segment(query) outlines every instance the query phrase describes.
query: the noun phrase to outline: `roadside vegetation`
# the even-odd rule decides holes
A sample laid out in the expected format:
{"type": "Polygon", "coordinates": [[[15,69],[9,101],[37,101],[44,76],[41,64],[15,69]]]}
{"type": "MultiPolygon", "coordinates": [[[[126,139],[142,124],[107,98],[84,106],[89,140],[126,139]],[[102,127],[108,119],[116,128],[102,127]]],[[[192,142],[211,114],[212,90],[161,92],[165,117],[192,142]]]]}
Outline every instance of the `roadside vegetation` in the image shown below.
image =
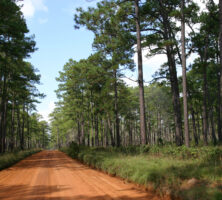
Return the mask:
{"type": "Polygon", "coordinates": [[[0,170],[7,168],[13,165],[23,159],[31,155],[41,151],[41,149],[34,149],[30,150],[20,151],[9,153],[0,154],[0,170]]]}
{"type": "Polygon", "coordinates": [[[163,147],[155,146],[134,146],[115,148],[107,148],[97,147],[91,148],[82,146],[80,147],[76,144],[72,143],[69,147],[62,148],[62,151],[72,157],[77,159],[91,167],[101,170],[111,175],[113,175],[146,187],[147,189],[155,191],[161,195],[169,194],[173,197],[179,197],[185,200],[218,200],[222,199],[221,183],[222,175],[222,147],[194,147],[188,148],[184,146],[179,147],[173,146],[167,146],[163,147]]]}

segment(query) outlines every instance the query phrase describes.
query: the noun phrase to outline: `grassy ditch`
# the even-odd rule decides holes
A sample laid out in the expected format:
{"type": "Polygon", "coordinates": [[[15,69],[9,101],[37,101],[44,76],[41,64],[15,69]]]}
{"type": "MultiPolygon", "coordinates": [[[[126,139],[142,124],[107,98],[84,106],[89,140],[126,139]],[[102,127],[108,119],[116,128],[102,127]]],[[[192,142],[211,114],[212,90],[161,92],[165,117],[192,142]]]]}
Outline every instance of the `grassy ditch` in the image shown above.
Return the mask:
{"type": "Polygon", "coordinates": [[[70,147],[62,149],[62,151],[90,166],[133,182],[153,189],[161,194],[169,193],[173,196],[180,197],[185,200],[222,200],[222,148],[218,147],[204,147],[192,148],[168,146],[164,147],[160,147],[156,146],[152,147],[146,146],[142,147],[100,148],[79,147],[73,143],[70,147]]]}
{"type": "Polygon", "coordinates": [[[21,151],[10,153],[0,154],[0,170],[7,168],[13,165],[19,161],[33,154],[42,151],[39,149],[32,149],[34,150],[29,150],[21,151]]]}

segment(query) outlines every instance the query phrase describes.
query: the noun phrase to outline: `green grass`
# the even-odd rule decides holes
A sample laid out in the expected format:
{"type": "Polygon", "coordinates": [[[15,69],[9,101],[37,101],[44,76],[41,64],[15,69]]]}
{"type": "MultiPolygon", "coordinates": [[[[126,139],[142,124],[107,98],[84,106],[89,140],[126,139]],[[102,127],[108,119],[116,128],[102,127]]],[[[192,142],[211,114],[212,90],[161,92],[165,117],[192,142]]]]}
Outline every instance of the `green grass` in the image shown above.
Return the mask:
{"type": "Polygon", "coordinates": [[[217,200],[222,199],[222,149],[219,147],[201,147],[188,149],[185,147],[176,147],[172,146],[160,147],[156,146],[152,147],[144,146],[146,147],[108,148],[93,148],[81,147],[79,148],[75,145],[71,145],[71,148],[65,148],[63,151],[75,158],[90,166],[108,173],[145,186],[151,186],[161,194],[168,192],[175,196],[179,196],[186,200],[217,200]],[[180,186],[183,184],[195,177],[196,182],[191,188],[191,186],[185,189],[180,186]]]}
{"type": "Polygon", "coordinates": [[[0,154],[0,170],[7,168],[13,165],[19,161],[31,155],[40,151],[40,149],[35,149],[33,150],[29,150],[14,152],[15,153],[10,153],[0,154]]]}

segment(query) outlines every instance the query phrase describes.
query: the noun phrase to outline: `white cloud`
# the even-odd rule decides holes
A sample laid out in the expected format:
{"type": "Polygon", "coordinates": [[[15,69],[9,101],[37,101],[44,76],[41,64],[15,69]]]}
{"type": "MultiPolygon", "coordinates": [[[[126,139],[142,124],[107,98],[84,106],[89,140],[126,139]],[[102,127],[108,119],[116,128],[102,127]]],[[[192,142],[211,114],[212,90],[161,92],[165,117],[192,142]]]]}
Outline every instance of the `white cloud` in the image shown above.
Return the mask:
{"type": "MultiPolygon", "coordinates": [[[[152,76],[160,67],[160,66],[166,62],[167,62],[167,59],[166,55],[162,54],[159,54],[151,57],[147,57],[147,56],[149,53],[148,49],[143,49],[142,53],[143,67],[143,71],[144,81],[148,82],[152,80],[152,76]]],[[[138,62],[137,53],[135,53],[134,56],[134,61],[136,65],[136,69],[137,68],[138,62]]],[[[137,69],[136,72],[136,76],[134,74],[134,77],[137,77],[138,76],[137,69]]],[[[136,78],[132,78],[134,79],[136,78]]]]}
{"type": "MultiPolygon", "coordinates": [[[[142,51],[142,55],[143,65],[145,66],[149,66],[156,70],[159,69],[159,68],[163,63],[167,61],[166,56],[167,55],[160,54],[150,57],[146,56],[149,55],[149,50],[147,49],[143,49],[142,51]]],[[[136,64],[136,65],[138,64],[138,60],[137,53],[135,53],[134,56],[134,61],[136,64]]]]}
{"type": "Polygon", "coordinates": [[[52,101],[50,101],[48,105],[48,108],[43,110],[40,110],[39,113],[40,114],[42,115],[44,120],[48,122],[49,122],[49,115],[52,111],[53,113],[53,111],[55,107],[55,103],[52,101]]]}
{"type": "MultiPolygon", "coordinates": [[[[194,0],[195,3],[199,5],[200,9],[200,11],[206,11],[206,1],[204,0],[194,0]]],[[[219,4],[219,0],[213,0],[215,4],[219,4]]]]}
{"type": "Polygon", "coordinates": [[[134,81],[133,77],[131,81],[131,77],[130,79],[125,77],[124,78],[120,78],[126,83],[127,86],[134,87],[138,86],[138,82],[136,81],[134,81]]]}
{"type": "Polygon", "coordinates": [[[48,10],[47,6],[44,4],[44,0],[25,0],[21,2],[18,2],[18,5],[22,5],[22,9],[21,9],[23,13],[26,18],[32,18],[35,14],[36,11],[42,11],[47,12],[48,10]]]}

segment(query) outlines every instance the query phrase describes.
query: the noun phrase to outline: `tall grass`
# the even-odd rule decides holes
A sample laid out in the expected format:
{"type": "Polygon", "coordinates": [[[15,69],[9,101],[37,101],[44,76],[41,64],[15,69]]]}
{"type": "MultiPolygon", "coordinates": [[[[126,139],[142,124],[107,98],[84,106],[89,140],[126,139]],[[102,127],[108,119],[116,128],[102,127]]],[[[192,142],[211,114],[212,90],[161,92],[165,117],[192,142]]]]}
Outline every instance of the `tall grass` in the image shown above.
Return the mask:
{"type": "Polygon", "coordinates": [[[170,193],[174,196],[178,196],[188,200],[222,200],[222,149],[218,147],[210,147],[192,148],[168,146],[164,147],[160,147],[156,146],[152,147],[147,146],[141,147],[102,148],[95,148],[79,147],[73,143],[69,148],[65,148],[63,151],[75,158],[90,166],[104,171],[110,174],[118,176],[130,181],[143,185],[151,187],[160,193],[170,193]],[[195,183],[191,183],[193,179],[195,183]]]}
{"type": "Polygon", "coordinates": [[[0,170],[4,169],[11,166],[21,160],[31,155],[40,151],[42,150],[39,149],[33,149],[35,150],[30,150],[20,151],[12,153],[10,153],[0,154],[0,170]]]}

